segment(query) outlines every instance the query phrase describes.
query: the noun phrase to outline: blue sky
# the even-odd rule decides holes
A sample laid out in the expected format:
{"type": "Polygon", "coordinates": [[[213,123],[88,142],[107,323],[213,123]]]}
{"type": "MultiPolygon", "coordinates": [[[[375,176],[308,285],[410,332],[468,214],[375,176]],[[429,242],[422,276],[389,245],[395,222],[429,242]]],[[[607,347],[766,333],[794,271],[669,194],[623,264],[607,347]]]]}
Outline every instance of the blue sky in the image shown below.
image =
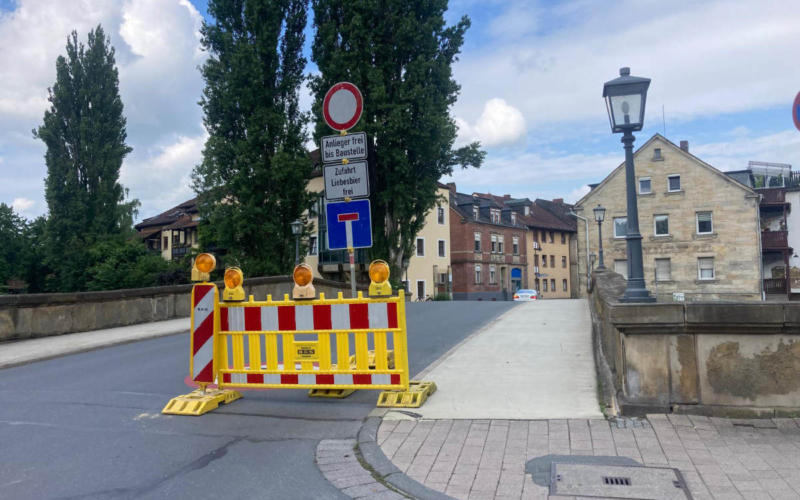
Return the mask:
{"type": "MultiPolygon", "coordinates": [[[[620,66],[631,66],[632,74],[651,78],[645,129],[638,134],[637,144],[643,144],[654,132],[663,133],[662,105],[666,115],[666,136],[674,142],[689,140],[691,152],[722,170],[745,168],[748,160],[790,163],[800,169],[800,134],[791,121],[791,104],[800,87],[800,66],[795,62],[800,34],[800,1],[784,0],[628,0],[611,3],[601,0],[451,0],[447,21],[452,23],[467,14],[473,22],[454,73],[463,90],[452,112],[461,129],[458,144],[480,139],[489,156],[482,169],[455,172],[453,178],[460,191],[575,200],[585,192],[585,184],[599,181],[623,160],[619,136],[611,135],[601,94],[603,82],[617,77],[620,66]]],[[[102,22],[116,47],[130,144],[135,150],[126,160],[120,179],[142,203],[141,217],[152,215],[193,196],[187,177],[198,160],[206,137],[197,100],[203,87],[196,68],[207,56],[198,49],[198,26],[206,15],[206,0],[84,0],[79,4],[57,0],[0,0],[0,174],[0,201],[13,204],[18,211],[29,217],[45,213],[43,145],[31,138],[30,130],[39,125],[46,105],[47,87],[54,82],[54,60],[63,50],[66,35],[75,28],[83,38],[92,26],[102,22]]],[[[312,100],[306,91],[300,101],[307,108],[312,100]]]]}

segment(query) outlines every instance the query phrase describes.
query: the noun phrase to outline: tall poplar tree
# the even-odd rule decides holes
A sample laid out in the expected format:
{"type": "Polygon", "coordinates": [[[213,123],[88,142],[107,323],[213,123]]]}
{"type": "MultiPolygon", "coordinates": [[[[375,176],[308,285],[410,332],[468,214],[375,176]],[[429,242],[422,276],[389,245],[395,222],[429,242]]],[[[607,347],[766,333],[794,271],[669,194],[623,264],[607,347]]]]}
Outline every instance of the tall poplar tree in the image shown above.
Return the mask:
{"type": "Polygon", "coordinates": [[[55,291],[78,291],[86,289],[86,269],[92,264],[89,250],[97,241],[128,233],[138,201],[125,202],[126,191],[119,182],[120,169],[124,158],[132,149],[126,145],[126,123],[119,91],[118,71],[115,65],[115,51],[100,25],[89,33],[86,47],[79,41],[75,31],[67,38],[66,57],[60,55],[56,62],[56,83],[49,90],[50,108],[45,112],[43,125],[33,131],[35,137],[41,139],[47,147],[45,161],[47,166],[46,195],[49,211],[46,227],[46,260],[54,274],[50,286],[55,291]]]}
{"type": "Polygon", "coordinates": [[[203,153],[203,162],[194,169],[193,186],[200,199],[199,209],[206,223],[201,227],[201,242],[227,248],[227,261],[240,265],[248,275],[271,275],[290,272],[294,261],[294,239],[290,226],[312,203],[312,195],[305,191],[312,168],[304,143],[307,118],[299,109],[299,93],[306,61],[302,56],[307,0],[209,0],[208,11],[213,21],[204,23],[201,29],[203,47],[211,55],[200,70],[206,85],[200,103],[205,113],[204,123],[209,134],[203,153]]]}
{"type": "Polygon", "coordinates": [[[452,77],[452,66],[457,60],[470,20],[464,16],[455,26],[446,26],[444,17],[448,0],[312,0],[316,32],[312,48],[312,61],[317,64],[320,74],[310,80],[316,98],[313,109],[316,119],[315,139],[330,133],[322,119],[321,102],[330,86],[339,81],[350,81],[362,90],[364,101],[363,117],[354,129],[366,131],[374,151],[375,167],[370,180],[372,193],[373,257],[385,258],[391,264],[393,277],[399,276],[403,257],[411,254],[416,236],[424,225],[427,212],[439,202],[448,202],[437,198],[437,181],[443,176],[451,173],[455,165],[479,167],[485,156],[477,142],[459,149],[452,149],[458,129],[449,112],[461,89],[452,77]]]}

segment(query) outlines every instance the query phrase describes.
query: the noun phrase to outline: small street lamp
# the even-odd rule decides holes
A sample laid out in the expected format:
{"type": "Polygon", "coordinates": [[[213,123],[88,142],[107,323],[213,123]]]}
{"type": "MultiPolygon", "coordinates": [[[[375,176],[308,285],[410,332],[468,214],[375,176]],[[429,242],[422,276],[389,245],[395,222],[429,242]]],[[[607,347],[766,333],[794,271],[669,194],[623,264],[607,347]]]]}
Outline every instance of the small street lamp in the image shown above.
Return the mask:
{"type": "Polygon", "coordinates": [[[625,67],[620,69],[620,77],[604,83],[603,96],[606,102],[612,133],[624,133],[621,141],[624,145],[626,162],[627,232],[626,237],[628,268],[627,288],[624,295],[619,299],[623,302],[655,302],[655,298],[647,290],[643,272],[642,237],[639,231],[638,210],[635,186],[635,174],[632,149],[635,138],[631,132],[642,130],[649,79],[630,76],[630,68],[625,67]]]}
{"type": "Polygon", "coordinates": [[[591,268],[594,269],[594,265],[596,260],[597,260],[597,255],[595,252],[591,252],[589,256],[589,259],[591,264],[591,268]]]}
{"type": "Polygon", "coordinates": [[[598,204],[598,206],[593,209],[595,219],[598,224],[599,238],[599,259],[598,270],[602,269],[606,269],[604,263],[604,259],[602,235],[602,224],[604,220],[606,209],[598,204]]]}
{"type": "Polygon", "coordinates": [[[404,270],[405,276],[405,284],[406,292],[410,292],[410,285],[408,281],[408,268],[410,264],[410,262],[409,258],[404,258],[402,261],[402,265],[404,270]]]}
{"type": "Polygon", "coordinates": [[[293,235],[295,236],[296,248],[295,266],[299,265],[300,261],[299,252],[299,240],[303,230],[303,223],[298,219],[290,224],[293,235]]]}

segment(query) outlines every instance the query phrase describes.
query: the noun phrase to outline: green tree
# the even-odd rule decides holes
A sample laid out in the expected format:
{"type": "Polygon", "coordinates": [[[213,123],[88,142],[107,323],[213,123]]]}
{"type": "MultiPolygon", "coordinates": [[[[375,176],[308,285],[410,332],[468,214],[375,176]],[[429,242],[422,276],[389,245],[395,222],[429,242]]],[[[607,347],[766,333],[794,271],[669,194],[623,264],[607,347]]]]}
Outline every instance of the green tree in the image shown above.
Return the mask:
{"type": "Polygon", "coordinates": [[[91,257],[94,264],[88,270],[88,290],[107,290],[148,287],[164,285],[189,283],[188,263],[168,261],[156,253],[149,252],[138,238],[121,241],[105,241],[94,246],[91,251],[91,257]]]}
{"type": "Polygon", "coordinates": [[[25,272],[25,266],[23,260],[26,251],[25,244],[25,234],[27,227],[27,221],[13,211],[13,207],[0,203],[0,251],[0,293],[5,293],[10,287],[14,288],[13,282],[23,280],[25,272]]]}
{"type": "Polygon", "coordinates": [[[201,241],[205,246],[214,245],[227,249],[227,261],[240,265],[247,275],[273,275],[290,271],[294,260],[294,242],[290,226],[311,204],[313,196],[305,191],[312,167],[304,147],[307,118],[299,109],[299,93],[306,61],[302,56],[307,0],[209,0],[208,12],[214,22],[205,22],[201,28],[202,45],[211,55],[200,70],[206,86],[200,103],[205,113],[204,123],[209,134],[203,153],[203,161],[193,171],[193,187],[198,194],[201,215],[206,222],[201,228],[201,241]]]}
{"type": "Polygon", "coordinates": [[[119,182],[119,174],[123,159],[132,149],[126,145],[126,122],[120,97],[118,72],[115,63],[115,50],[99,25],[89,33],[86,47],[78,41],[77,33],[73,31],[67,40],[66,57],[60,55],[56,62],[56,82],[49,92],[50,108],[45,112],[43,125],[33,131],[35,137],[42,140],[47,148],[45,160],[47,166],[46,195],[49,211],[46,227],[46,263],[55,271],[50,285],[54,291],[78,291],[86,289],[86,269],[92,265],[90,249],[98,241],[110,236],[128,233],[138,201],[125,202],[127,192],[119,182]]]}
{"type": "Polygon", "coordinates": [[[437,183],[442,176],[451,174],[455,165],[479,167],[485,156],[478,142],[453,150],[457,127],[449,112],[461,89],[452,77],[452,65],[456,61],[471,21],[465,16],[454,26],[446,26],[444,18],[448,0],[312,0],[316,32],[312,48],[312,60],[319,67],[320,75],[312,78],[310,85],[315,95],[313,110],[316,120],[315,139],[331,133],[322,119],[322,101],[327,90],[338,81],[348,81],[358,85],[364,97],[363,116],[356,128],[367,132],[374,152],[374,170],[371,175],[373,235],[373,257],[385,258],[391,264],[393,277],[399,277],[403,257],[411,253],[415,238],[424,225],[426,213],[438,203],[437,183]]]}

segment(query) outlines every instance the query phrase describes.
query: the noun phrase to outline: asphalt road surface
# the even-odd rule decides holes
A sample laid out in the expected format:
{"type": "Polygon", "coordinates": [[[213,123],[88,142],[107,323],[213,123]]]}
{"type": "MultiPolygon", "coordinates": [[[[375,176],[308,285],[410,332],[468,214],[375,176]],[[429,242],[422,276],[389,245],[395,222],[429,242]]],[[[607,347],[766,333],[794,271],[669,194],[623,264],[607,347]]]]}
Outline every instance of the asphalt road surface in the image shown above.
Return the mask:
{"type": "MultiPolygon", "coordinates": [[[[313,400],[300,390],[246,391],[244,398],[201,417],[166,416],[159,413],[171,397],[191,391],[183,382],[188,372],[188,334],[182,334],[49,360],[0,371],[0,499],[157,499],[253,498],[286,500],[347,498],[325,480],[314,464],[314,452],[319,440],[354,438],[368,412],[375,407],[378,391],[359,391],[344,400],[313,400]]],[[[435,302],[408,304],[409,354],[412,375],[420,372],[457,343],[513,307],[513,303],[481,302],[435,302]]]]}

